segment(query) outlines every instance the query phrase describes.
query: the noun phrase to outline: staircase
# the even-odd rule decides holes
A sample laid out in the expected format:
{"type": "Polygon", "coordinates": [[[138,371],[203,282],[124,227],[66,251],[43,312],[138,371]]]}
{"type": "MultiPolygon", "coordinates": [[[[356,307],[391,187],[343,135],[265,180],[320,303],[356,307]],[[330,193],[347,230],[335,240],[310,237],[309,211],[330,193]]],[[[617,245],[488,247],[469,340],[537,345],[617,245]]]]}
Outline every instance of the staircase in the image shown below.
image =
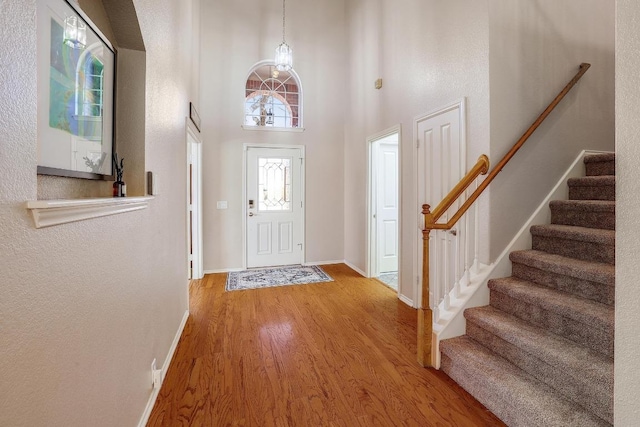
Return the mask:
{"type": "Polygon", "coordinates": [[[466,335],[440,342],[441,369],[510,426],[610,426],[613,422],[613,386],[615,247],[615,154],[599,154],[585,157],[586,177],[569,179],[569,200],[551,201],[551,225],[531,226],[532,250],[511,252],[512,276],[489,281],[490,306],[466,309],[466,335]]]}

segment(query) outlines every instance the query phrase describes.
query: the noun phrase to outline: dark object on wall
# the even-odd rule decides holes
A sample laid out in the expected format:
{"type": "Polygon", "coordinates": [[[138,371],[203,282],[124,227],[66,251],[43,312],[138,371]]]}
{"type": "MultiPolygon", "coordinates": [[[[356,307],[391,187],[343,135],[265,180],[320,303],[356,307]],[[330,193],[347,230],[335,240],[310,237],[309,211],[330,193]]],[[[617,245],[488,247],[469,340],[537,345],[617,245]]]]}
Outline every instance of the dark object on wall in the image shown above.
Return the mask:
{"type": "Polygon", "coordinates": [[[113,197],[126,197],[126,185],[123,180],[123,176],[124,158],[121,158],[118,165],[118,158],[117,153],[113,153],[113,166],[116,176],[116,180],[113,185],[113,197]]]}

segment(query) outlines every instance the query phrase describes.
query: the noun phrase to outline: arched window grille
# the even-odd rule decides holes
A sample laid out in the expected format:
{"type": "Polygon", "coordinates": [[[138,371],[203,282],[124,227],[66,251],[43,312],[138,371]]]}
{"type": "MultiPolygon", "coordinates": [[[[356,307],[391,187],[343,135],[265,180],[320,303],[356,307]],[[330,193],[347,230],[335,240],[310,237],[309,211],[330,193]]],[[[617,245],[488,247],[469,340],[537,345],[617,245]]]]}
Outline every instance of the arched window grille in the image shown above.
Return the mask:
{"type": "Polygon", "coordinates": [[[247,80],[245,88],[245,113],[244,126],[250,127],[281,128],[302,128],[302,93],[299,79],[294,70],[286,71],[278,71],[272,62],[265,62],[260,63],[252,69],[247,80]]]}

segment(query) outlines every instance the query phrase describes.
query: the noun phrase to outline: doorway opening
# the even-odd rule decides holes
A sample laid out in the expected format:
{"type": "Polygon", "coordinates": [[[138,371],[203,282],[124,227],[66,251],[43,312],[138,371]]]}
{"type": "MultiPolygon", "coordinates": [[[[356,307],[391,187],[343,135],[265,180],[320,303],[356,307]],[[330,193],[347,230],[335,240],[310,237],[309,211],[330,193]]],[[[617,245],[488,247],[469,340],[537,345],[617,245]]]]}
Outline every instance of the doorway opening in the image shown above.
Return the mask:
{"type": "Polygon", "coordinates": [[[187,127],[187,213],[188,279],[200,279],[204,276],[203,261],[202,208],[202,143],[199,135],[188,122],[187,127]]]}
{"type": "Polygon", "coordinates": [[[399,154],[400,128],[398,126],[371,137],[367,139],[369,156],[369,185],[368,204],[369,209],[368,222],[369,262],[368,275],[378,279],[386,285],[399,292],[400,230],[400,200],[399,171],[400,167],[399,154]]]}
{"type": "Polygon", "coordinates": [[[304,146],[245,145],[244,156],[244,192],[245,268],[269,267],[304,263],[305,244],[304,227],[304,146]]]}

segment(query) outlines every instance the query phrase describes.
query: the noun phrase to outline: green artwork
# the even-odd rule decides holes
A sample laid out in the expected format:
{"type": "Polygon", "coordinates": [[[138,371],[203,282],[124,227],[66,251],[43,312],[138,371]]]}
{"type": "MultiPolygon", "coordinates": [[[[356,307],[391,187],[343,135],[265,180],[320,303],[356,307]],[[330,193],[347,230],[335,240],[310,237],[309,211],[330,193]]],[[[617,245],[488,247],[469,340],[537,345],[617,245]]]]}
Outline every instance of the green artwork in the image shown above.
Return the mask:
{"type": "Polygon", "coordinates": [[[53,18],[51,22],[49,124],[51,128],[58,129],[87,140],[100,141],[102,136],[102,115],[103,63],[92,53],[90,46],[85,50],[72,48],[63,43],[63,27],[53,18]]]}

